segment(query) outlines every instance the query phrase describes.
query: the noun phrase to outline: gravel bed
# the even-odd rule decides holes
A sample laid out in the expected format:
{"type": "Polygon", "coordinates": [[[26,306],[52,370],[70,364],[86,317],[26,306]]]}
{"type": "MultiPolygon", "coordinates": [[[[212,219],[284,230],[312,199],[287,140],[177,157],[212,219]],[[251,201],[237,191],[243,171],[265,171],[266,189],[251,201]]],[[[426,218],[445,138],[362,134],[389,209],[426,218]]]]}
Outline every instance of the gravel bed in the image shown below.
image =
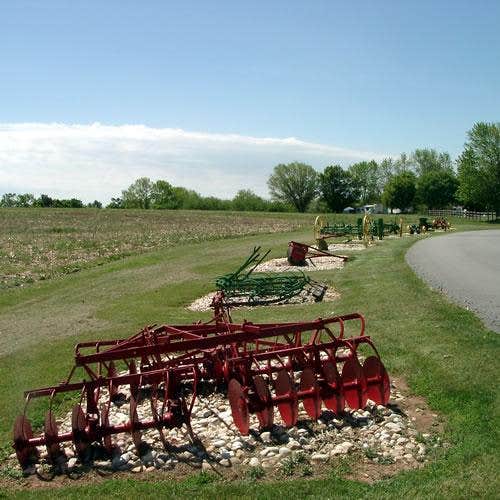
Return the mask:
{"type": "MultiPolygon", "coordinates": [[[[267,307],[292,305],[296,304],[315,303],[315,299],[311,294],[306,291],[304,291],[299,294],[285,301],[273,303],[268,305],[242,306],[238,309],[252,309],[258,307],[267,307]]],[[[210,292],[210,293],[197,299],[190,304],[187,308],[192,311],[203,312],[211,310],[211,304],[216,292],[210,292]]],[[[340,293],[330,286],[326,291],[321,302],[332,302],[340,297],[340,293]]]]}
{"type": "MultiPolygon", "coordinates": [[[[392,382],[392,404],[387,407],[377,405],[369,401],[366,410],[352,411],[348,409],[341,417],[325,410],[317,422],[311,421],[300,403],[298,425],[288,429],[283,426],[279,413],[275,408],[275,424],[271,430],[259,431],[257,416],[250,415],[250,435],[241,436],[233,423],[229,402],[223,394],[215,393],[200,396],[194,404],[191,423],[196,440],[191,442],[186,428],[164,430],[168,450],[163,446],[157,430],[145,430],[142,435],[144,446],[140,457],[129,433],[112,436],[117,449],[112,457],[96,454],[91,467],[104,471],[129,471],[133,473],[158,470],[173,470],[181,464],[188,464],[193,468],[205,470],[260,467],[273,470],[283,468],[297,462],[312,466],[324,464],[343,456],[359,454],[374,464],[399,464],[404,468],[415,467],[425,461],[430,448],[441,445],[439,438],[435,439],[429,434],[418,434],[415,424],[415,418],[400,410],[399,405],[406,398],[392,382]]],[[[111,405],[110,424],[126,423],[129,418],[128,389],[121,387],[124,397],[121,406],[111,405]]],[[[68,472],[81,469],[81,464],[68,443],[64,449],[65,456],[59,465],[61,471],[68,472]]],[[[24,475],[39,473],[48,467],[44,462],[47,456],[44,447],[39,447],[41,463],[24,471],[24,475]]],[[[151,418],[150,399],[145,399],[137,406],[140,420],[151,418]]],[[[60,432],[69,432],[71,427],[71,414],[69,413],[58,423],[60,432]]],[[[416,408],[416,412],[424,412],[422,408],[416,408]]],[[[101,397],[105,399],[106,395],[104,390],[101,397]]]]}
{"type": "Polygon", "coordinates": [[[344,263],[343,259],[336,257],[324,257],[306,259],[306,264],[302,266],[294,266],[289,264],[287,258],[279,258],[270,260],[258,265],[253,272],[286,272],[309,271],[329,270],[334,269],[339,269],[343,267],[344,263]]]}
{"type": "Polygon", "coordinates": [[[340,243],[332,244],[328,245],[328,251],[334,252],[346,250],[361,251],[366,249],[366,247],[362,241],[351,241],[353,242],[345,243],[340,243]]]}

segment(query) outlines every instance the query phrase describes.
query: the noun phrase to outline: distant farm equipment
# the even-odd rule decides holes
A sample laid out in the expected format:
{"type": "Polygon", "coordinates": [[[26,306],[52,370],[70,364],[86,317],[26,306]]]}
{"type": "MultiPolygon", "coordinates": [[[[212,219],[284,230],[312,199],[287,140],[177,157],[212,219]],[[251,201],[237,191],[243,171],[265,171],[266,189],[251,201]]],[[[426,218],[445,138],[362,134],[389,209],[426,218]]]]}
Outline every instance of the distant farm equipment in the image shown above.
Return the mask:
{"type": "Polygon", "coordinates": [[[349,241],[355,238],[362,240],[367,244],[376,238],[380,240],[387,236],[392,234],[402,236],[403,228],[403,220],[386,222],[381,217],[374,221],[368,214],[362,218],[358,218],[356,224],[347,224],[343,223],[329,224],[325,216],[319,215],[316,219],[314,225],[314,233],[318,248],[327,250],[328,246],[326,240],[330,238],[343,237],[347,237],[349,241]]]}
{"type": "Polygon", "coordinates": [[[408,224],[408,232],[411,234],[418,234],[423,233],[437,229],[445,230],[446,231],[451,228],[451,226],[447,219],[443,217],[437,217],[431,221],[426,217],[420,217],[418,223],[412,223],[408,224]]]}

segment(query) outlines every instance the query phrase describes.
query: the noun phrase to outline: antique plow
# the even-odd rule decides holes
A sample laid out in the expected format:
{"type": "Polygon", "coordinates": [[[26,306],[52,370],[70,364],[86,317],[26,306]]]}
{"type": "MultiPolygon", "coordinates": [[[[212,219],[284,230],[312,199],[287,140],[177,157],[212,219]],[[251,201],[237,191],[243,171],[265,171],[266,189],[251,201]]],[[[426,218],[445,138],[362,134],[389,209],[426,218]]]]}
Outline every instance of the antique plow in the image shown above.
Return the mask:
{"type": "Polygon", "coordinates": [[[163,430],[185,425],[191,435],[191,413],[201,381],[227,393],[235,425],[243,435],[248,434],[251,414],[255,414],[261,429],[272,428],[276,408],[285,427],[297,424],[299,401],[312,420],[320,417],[322,405],[339,415],[347,405],[352,410],[364,408],[369,399],[382,406],[388,403],[390,394],[389,378],[378,353],[369,336],[365,335],[365,319],[357,313],[304,322],[270,323],[233,322],[219,293],[214,301],[215,315],[210,322],[187,325],[164,325],[147,327],[128,339],[87,342],[76,345],[74,366],[66,380],[55,386],[26,391],[24,411],[14,423],[14,447],[20,465],[24,468],[37,461],[40,447],[45,447],[49,463],[56,465],[66,460],[63,443],[72,443],[76,454],[82,462],[92,460],[92,451],[99,448],[113,455],[118,449],[112,437],[122,433],[131,433],[138,455],[146,451],[141,438],[142,431],[153,429],[157,431],[165,447],[169,446],[163,430]],[[72,397],[78,401],[72,409],[70,430],[59,431],[53,409],[55,397],[60,394],[72,397]],[[29,404],[34,398],[48,398],[48,407],[42,432],[35,436],[28,415],[29,404]],[[111,406],[123,400],[120,394],[125,388],[129,394],[129,417],[127,421],[111,422],[110,417],[111,406]],[[146,397],[149,401],[150,415],[138,410],[138,402],[146,397]],[[367,346],[372,354],[362,362],[357,352],[361,346],[367,346]],[[83,373],[83,378],[77,379],[76,372],[83,373]],[[355,334],[347,334],[355,326],[355,334]]]}
{"type": "Polygon", "coordinates": [[[358,217],[356,225],[343,223],[337,223],[329,224],[325,216],[321,215],[316,217],[314,225],[314,229],[315,239],[318,241],[330,238],[343,237],[348,237],[349,240],[355,237],[362,240],[363,234],[363,219],[358,217]]]}
{"type": "Polygon", "coordinates": [[[314,234],[318,248],[322,250],[328,250],[328,245],[326,240],[330,238],[347,237],[347,243],[354,238],[361,240],[367,245],[379,234],[380,230],[376,223],[367,215],[362,218],[358,218],[355,225],[342,223],[333,224],[329,224],[324,215],[316,216],[314,227],[314,234]]]}
{"type": "Polygon", "coordinates": [[[311,294],[316,301],[321,301],[327,288],[325,285],[314,281],[303,273],[299,271],[291,273],[260,273],[254,272],[258,265],[261,264],[270,251],[260,255],[260,247],[255,247],[252,253],[242,265],[235,271],[217,278],[215,283],[218,290],[224,293],[226,303],[231,306],[248,305],[259,305],[285,301],[299,294],[304,290],[311,294]]]}
{"type": "Polygon", "coordinates": [[[349,258],[346,256],[338,255],[309,245],[293,241],[290,240],[287,251],[287,259],[290,264],[296,266],[302,266],[306,265],[306,259],[310,259],[322,257],[336,257],[341,259],[345,262],[349,258]]]}

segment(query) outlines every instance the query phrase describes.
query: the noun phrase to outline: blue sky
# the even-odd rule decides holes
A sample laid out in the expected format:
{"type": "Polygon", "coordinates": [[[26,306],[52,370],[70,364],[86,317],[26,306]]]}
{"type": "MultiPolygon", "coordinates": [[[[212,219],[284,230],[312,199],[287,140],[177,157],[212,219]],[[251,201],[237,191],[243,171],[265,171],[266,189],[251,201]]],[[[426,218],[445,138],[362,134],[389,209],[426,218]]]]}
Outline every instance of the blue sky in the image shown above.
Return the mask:
{"type": "Polygon", "coordinates": [[[261,194],[268,192],[264,183],[276,162],[297,160],[310,162],[317,170],[337,161],[345,165],[368,156],[379,158],[422,147],[433,147],[458,156],[473,122],[500,120],[500,1],[368,1],[364,2],[310,1],[225,2],[37,1],[3,1],[0,5],[0,175],[0,191],[51,189],[54,194],[77,193],[83,198],[108,197],[140,175],[160,177],[212,194],[232,195],[246,184],[261,194]],[[89,181],[70,182],[76,167],[81,177],[82,166],[88,170],[89,181]],[[97,172],[114,172],[105,185],[89,178],[97,172]],[[271,148],[258,142],[264,138],[277,141],[271,148]]]}

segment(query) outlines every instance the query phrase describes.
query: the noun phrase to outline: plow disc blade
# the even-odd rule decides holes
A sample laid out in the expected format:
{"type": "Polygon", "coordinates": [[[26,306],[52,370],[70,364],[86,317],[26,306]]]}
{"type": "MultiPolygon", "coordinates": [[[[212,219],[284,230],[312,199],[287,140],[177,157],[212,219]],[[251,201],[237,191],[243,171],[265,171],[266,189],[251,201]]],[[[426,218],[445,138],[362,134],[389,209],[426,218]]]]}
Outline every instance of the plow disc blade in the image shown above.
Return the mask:
{"type": "Polygon", "coordinates": [[[344,410],[345,402],[342,387],[342,380],[334,363],[329,360],[325,360],[322,365],[323,373],[326,384],[323,391],[323,401],[326,407],[337,415],[341,414],[344,410]]]}
{"type": "Polygon", "coordinates": [[[346,361],[343,367],[342,374],[343,389],[345,400],[349,407],[353,410],[364,408],[367,402],[368,397],[367,392],[367,384],[363,369],[356,358],[352,357],[346,361]]]}
{"type": "Polygon", "coordinates": [[[272,403],[272,398],[267,383],[261,375],[256,375],[253,379],[254,387],[256,395],[257,395],[260,409],[256,413],[261,429],[271,428],[273,424],[274,414],[272,403]]]}
{"type": "Polygon", "coordinates": [[[59,443],[57,444],[58,430],[55,418],[53,415],[52,411],[49,410],[46,415],[44,425],[44,434],[46,442],[46,447],[48,455],[49,461],[53,464],[55,464],[60,456],[64,454],[59,443]]]}
{"type": "Polygon", "coordinates": [[[86,435],[86,418],[84,413],[80,404],[78,404],[73,407],[72,414],[72,427],[73,443],[77,454],[81,461],[84,461],[89,444],[86,435]]]}
{"type": "MultiPolygon", "coordinates": [[[[103,405],[101,412],[101,426],[104,430],[109,427],[109,406],[103,405]]],[[[104,447],[108,453],[108,454],[112,455],[114,447],[112,440],[111,435],[106,435],[102,438],[104,447]]]]}
{"type": "Polygon", "coordinates": [[[277,402],[278,409],[285,424],[288,427],[294,426],[297,422],[298,414],[298,408],[297,393],[294,387],[292,379],[286,370],[280,370],[275,381],[275,390],[278,401],[277,402]]]}
{"type": "Polygon", "coordinates": [[[228,397],[234,422],[236,426],[242,435],[248,435],[249,429],[249,412],[247,399],[241,385],[237,380],[233,378],[230,381],[228,385],[228,397]]]}
{"type": "Polygon", "coordinates": [[[319,392],[319,385],[313,369],[307,366],[302,372],[300,382],[300,390],[310,392],[310,394],[304,394],[302,403],[305,409],[308,414],[312,419],[317,420],[321,413],[321,400],[319,392]]]}
{"type": "Polygon", "coordinates": [[[389,402],[390,394],[390,380],[386,370],[383,364],[377,356],[370,356],[365,361],[363,365],[363,371],[368,384],[367,393],[369,399],[380,405],[385,405],[389,402]]]}
{"type": "Polygon", "coordinates": [[[16,419],[14,425],[14,430],[13,435],[17,458],[22,468],[25,468],[38,459],[38,453],[36,447],[28,447],[27,441],[33,437],[32,427],[29,420],[23,415],[19,415],[16,419]]]}
{"type": "Polygon", "coordinates": [[[139,420],[137,410],[137,401],[132,395],[130,398],[130,425],[131,429],[130,430],[135,447],[139,456],[141,455],[142,435],[141,431],[138,428],[139,420]]]}

